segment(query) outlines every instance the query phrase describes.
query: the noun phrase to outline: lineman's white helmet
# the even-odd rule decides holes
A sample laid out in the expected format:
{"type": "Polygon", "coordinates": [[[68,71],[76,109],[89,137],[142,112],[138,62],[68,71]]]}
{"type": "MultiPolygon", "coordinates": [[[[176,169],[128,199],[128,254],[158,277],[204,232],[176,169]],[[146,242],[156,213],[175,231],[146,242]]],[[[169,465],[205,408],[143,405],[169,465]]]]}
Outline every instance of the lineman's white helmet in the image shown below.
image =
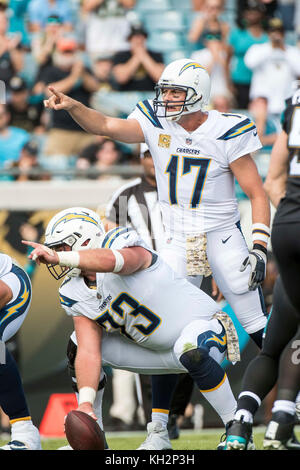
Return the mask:
{"type": "Polygon", "coordinates": [[[156,97],[153,101],[154,111],[157,117],[164,117],[171,120],[178,120],[181,115],[192,113],[201,110],[209,104],[211,83],[209,75],[205,68],[198,63],[188,59],[180,59],[172,62],[165,68],[155,88],[156,92],[156,97]],[[164,102],[162,95],[162,90],[168,88],[186,90],[186,96],[184,101],[180,102],[181,108],[179,111],[173,111],[167,110],[166,106],[175,105],[175,101],[164,102]]]}
{"type": "MultiPolygon", "coordinates": [[[[79,207],[73,207],[59,212],[51,219],[46,229],[45,236],[45,245],[54,249],[68,245],[74,251],[89,249],[100,248],[105,232],[104,227],[98,214],[90,209],[79,207]]],[[[50,272],[55,279],[59,279],[66,275],[74,277],[79,276],[81,271],[77,268],[60,267],[60,266],[47,265],[50,272]]]]}

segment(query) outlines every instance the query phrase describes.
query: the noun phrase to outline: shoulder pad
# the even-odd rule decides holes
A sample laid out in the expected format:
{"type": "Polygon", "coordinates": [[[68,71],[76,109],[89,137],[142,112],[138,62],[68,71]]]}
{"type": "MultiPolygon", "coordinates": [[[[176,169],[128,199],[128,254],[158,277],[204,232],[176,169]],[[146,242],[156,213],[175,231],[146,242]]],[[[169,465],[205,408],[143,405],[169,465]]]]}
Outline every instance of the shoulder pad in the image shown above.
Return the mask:
{"type": "Polygon", "coordinates": [[[244,115],[231,113],[221,113],[221,115],[226,117],[231,118],[228,122],[227,131],[216,140],[228,140],[242,135],[252,130],[257,129],[252,119],[244,115]]]}
{"type": "Polygon", "coordinates": [[[67,307],[72,307],[75,303],[76,305],[77,301],[70,298],[66,296],[59,293],[59,297],[60,303],[61,305],[67,307]]]}
{"type": "Polygon", "coordinates": [[[137,103],[137,107],[146,118],[152,123],[154,127],[161,128],[163,128],[159,120],[155,114],[153,109],[149,100],[145,100],[137,103]]]}
{"type": "Polygon", "coordinates": [[[102,248],[117,249],[121,249],[127,247],[133,246],[142,245],[142,241],[137,233],[133,228],[127,227],[116,227],[108,232],[105,237],[102,243],[102,248]]]}
{"type": "Polygon", "coordinates": [[[59,298],[61,305],[67,307],[71,307],[79,301],[79,297],[75,295],[78,289],[74,288],[74,283],[79,278],[66,277],[62,283],[59,289],[59,298]]]}
{"type": "Polygon", "coordinates": [[[292,99],[292,104],[295,105],[299,105],[300,103],[300,89],[299,89],[293,94],[292,99]]]}

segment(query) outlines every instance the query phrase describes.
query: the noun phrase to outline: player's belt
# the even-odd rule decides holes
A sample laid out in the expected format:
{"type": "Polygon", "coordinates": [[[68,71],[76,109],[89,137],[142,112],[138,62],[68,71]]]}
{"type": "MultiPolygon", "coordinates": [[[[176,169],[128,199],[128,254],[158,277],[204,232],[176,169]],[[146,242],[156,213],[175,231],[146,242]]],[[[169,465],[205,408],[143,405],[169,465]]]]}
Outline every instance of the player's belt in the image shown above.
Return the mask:
{"type": "Polygon", "coordinates": [[[207,255],[207,241],[206,232],[201,234],[193,235],[186,237],[186,253],[187,273],[189,276],[202,275],[206,277],[212,274],[212,272],[208,262],[207,255]]]}
{"type": "Polygon", "coordinates": [[[233,363],[240,361],[240,351],[239,344],[238,335],[232,320],[225,312],[219,310],[213,317],[221,322],[225,329],[226,334],[227,346],[227,360],[233,363]]]}

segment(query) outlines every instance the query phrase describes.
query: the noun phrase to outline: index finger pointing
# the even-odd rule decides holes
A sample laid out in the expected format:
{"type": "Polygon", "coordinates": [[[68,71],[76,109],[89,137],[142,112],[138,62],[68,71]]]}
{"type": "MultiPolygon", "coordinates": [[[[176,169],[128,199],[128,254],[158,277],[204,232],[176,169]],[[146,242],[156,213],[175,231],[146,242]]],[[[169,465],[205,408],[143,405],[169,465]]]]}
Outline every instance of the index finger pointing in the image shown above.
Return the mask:
{"type": "Polygon", "coordinates": [[[50,86],[48,87],[49,91],[51,91],[56,97],[60,97],[60,95],[58,91],[54,88],[50,86]]]}
{"type": "Polygon", "coordinates": [[[32,247],[35,248],[39,246],[39,243],[34,242],[25,240],[20,241],[24,244],[32,247]]]}

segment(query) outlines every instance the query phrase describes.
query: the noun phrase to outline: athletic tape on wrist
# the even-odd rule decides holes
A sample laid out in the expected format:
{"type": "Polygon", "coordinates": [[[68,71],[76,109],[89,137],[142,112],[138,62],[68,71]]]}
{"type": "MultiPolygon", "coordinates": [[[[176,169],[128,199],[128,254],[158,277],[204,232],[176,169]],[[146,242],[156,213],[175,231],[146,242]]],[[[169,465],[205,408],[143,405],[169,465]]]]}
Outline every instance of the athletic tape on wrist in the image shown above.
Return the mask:
{"type": "Polygon", "coordinates": [[[64,266],[72,268],[77,268],[79,265],[80,257],[79,252],[75,251],[68,251],[70,252],[63,251],[59,251],[61,252],[57,252],[57,253],[59,260],[59,264],[60,266],[64,266]]]}
{"type": "Polygon", "coordinates": [[[257,240],[259,240],[266,243],[267,244],[269,240],[270,236],[270,228],[264,224],[260,223],[254,223],[252,226],[252,238],[253,242],[257,240]]]}
{"type": "Polygon", "coordinates": [[[112,248],[111,252],[112,251],[115,257],[115,265],[113,271],[115,273],[116,273],[120,272],[124,265],[124,259],[122,255],[118,250],[113,250],[112,248]]]}
{"type": "Polygon", "coordinates": [[[85,402],[88,402],[92,404],[94,403],[96,396],[96,391],[95,389],[91,387],[86,386],[81,388],[80,387],[79,392],[78,403],[79,405],[85,402]]]}

